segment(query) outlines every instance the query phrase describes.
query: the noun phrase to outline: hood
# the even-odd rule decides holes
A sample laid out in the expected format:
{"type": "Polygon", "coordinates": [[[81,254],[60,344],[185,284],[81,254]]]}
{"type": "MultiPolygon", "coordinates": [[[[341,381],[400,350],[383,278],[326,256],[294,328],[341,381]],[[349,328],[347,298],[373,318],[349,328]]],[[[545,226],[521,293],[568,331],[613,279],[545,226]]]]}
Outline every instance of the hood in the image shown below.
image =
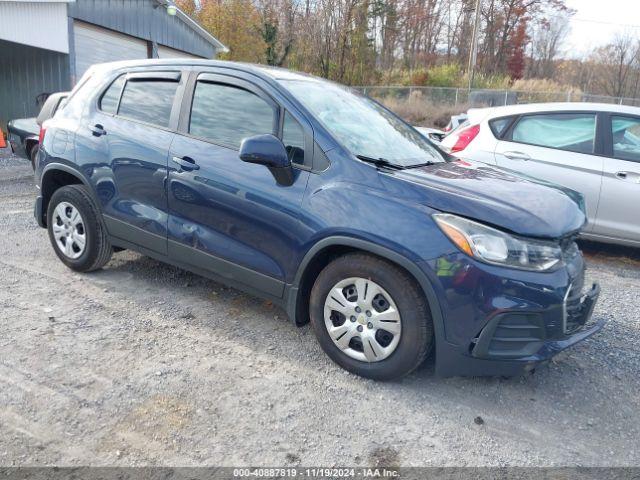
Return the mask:
{"type": "MultiPolygon", "coordinates": [[[[559,238],[575,233],[584,225],[586,218],[578,203],[561,190],[539,182],[534,179],[524,177],[480,163],[458,160],[419,168],[396,171],[393,176],[421,188],[420,196],[424,198],[427,205],[440,211],[459,215],[501,228],[523,236],[546,238],[559,238]]],[[[572,191],[574,198],[580,195],[572,191]]]]}

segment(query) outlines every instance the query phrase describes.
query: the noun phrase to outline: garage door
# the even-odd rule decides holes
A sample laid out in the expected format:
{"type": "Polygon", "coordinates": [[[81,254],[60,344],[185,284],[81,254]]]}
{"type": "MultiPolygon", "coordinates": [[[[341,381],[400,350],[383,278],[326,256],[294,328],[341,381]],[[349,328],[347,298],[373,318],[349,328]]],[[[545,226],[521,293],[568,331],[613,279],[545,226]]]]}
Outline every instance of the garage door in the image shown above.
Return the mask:
{"type": "Polygon", "coordinates": [[[185,52],[168,47],[164,46],[158,45],[158,54],[159,58],[203,58],[185,52]]]}
{"type": "Polygon", "coordinates": [[[76,78],[80,78],[89,67],[94,64],[114,61],[147,58],[147,42],[143,40],[86,23],[74,20],[74,39],[76,66],[76,78]]]}

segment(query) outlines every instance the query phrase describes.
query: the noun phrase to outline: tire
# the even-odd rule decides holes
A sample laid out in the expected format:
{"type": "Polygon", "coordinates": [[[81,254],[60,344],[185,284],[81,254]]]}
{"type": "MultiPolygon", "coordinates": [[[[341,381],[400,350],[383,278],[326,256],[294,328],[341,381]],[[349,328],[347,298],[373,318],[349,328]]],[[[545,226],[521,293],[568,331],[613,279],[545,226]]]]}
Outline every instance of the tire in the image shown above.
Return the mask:
{"type": "Polygon", "coordinates": [[[310,318],[316,336],[322,348],[335,363],[352,373],[375,380],[392,380],[406,375],[418,367],[430,352],[434,342],[433,325],[428,305],[422,291],[413,278],[391,262],[363,253],[353,253],[339,257],[324,268],[317,278],[310,294],[310,318]],[[369,341],[369,348],[364,347],[369,341]]]}
{"type": "Polygon", "coordinates": [[[36,161],[37,154],[39,149],[39,145],[35,144],[31,149],[29,153],[29,156],[33,170],[35,171],[36,161]]]}
{"type": "Polygon", "coordinates": [[[110,259],[113,251],[100,217],[98,209],[91,198],[87,188],[81,185],[70,185],[62,187],[55,191],[49,202],[47,212],[47,227],[51,243],[56,254],[65,265],[71,269],[80,272],[88,272],[102,268],[110,259]]]}

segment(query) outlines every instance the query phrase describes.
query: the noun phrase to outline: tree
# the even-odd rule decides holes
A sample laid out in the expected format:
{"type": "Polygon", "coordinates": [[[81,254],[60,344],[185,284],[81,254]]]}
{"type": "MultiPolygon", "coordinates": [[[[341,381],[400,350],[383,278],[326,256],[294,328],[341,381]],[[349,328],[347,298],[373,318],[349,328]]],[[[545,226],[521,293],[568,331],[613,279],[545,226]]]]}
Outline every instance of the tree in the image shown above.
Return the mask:
{"type": "MultiPolygon", "coordinates": [[[[633,38],[629,33],[616,35],[611,43],[596,50],[593,55],[593,59],[597,65],[596,83],[606,94],[616,97],[622,97],[629,93],[629,88],[632,84],[631,77],[638,74],[637,70],[639,66],[640,56],[640,44],[638,40],[633,38]]],[[[638,82],[634,82],[636,86],[638,82]]]]}
{"type": "Polygon", "coordinates": [[[201,0],[197,3],[193,0],[180,0],[179,5],[204,27],[229,48],[229,52],[219,55],[223,58],[240,61],[259,62],[264,61],[266,46],[261,35],[261,18],[256,8],[251,0],[201,0]]]}
{"type": "Polygon", "coordinates": [[[523,77],[525,66],[525,47],[528,37],[526,31],[527,27],[527,23],[525,20],[521,20],[514,32],[509,38],[509,54],[507,62],[507,68],[508,74],[512,80],[517,80],[523,77]]]}
{"type": "Polygon", "coordinates": [[[518,52],[520,48],[524,48],[529,39],[525,31],[531,22],[543,20],[548,15],[552,15],[558,12],[564,12],[568,10],[564,0],[487,0],[482,10],[484,29],[483,41],[480,48],[481,58],[481,68],[488,73],[504,72],[508,71],[507,64],[514,52],[518,52]]]}
{"type": "Polygon", "coordinates": [[[531,61],[529,67],[528,75],[531,77],[551,79],[556,72],[556,63],[559,57],[562,53],[561,47],[570,30],[570,19],[574,12],[570,11],[564,11],[548,18],[543,19],[532,26],[531,41],[531,61]]]}
{"type": "MultiPolygon", "coordinates": [[[[181,8],[231,49],[222,58],[263,63],[300,70],[348,84],[374,84],[382,83],[462,86],[469,53],[477,0],[176,0],[181,8]]],[[[573,13],[562,0],[481,0],[477,80],[488,88],[506,86],[519,79],[543,78],[566,84],[567,91],[575,87],[583,91],[617,95],[636,96],[640,87],[640,49],[637,38],[623,34],[582,61],[562,59],[562,46],[569,30],[569,20],[573,13]]]]}
{"type": "Polygon", "coordinates": [[[194,18],[198,17],[197,16],[197,5],[195,0],[177,0],[176,3],[178,7],[188,15],[194,18]]]}
{"type": "Polygon", "coordinates": [[[286,61],[293,47],[295,34],[294,27],[298,13],[298,3],[293,0],[259,0],[256,5],[260,13],[262,21],[260,33],[266,46],[265,55],[265,59],[267,64],[275,66],[282,66],[286,61]]]}

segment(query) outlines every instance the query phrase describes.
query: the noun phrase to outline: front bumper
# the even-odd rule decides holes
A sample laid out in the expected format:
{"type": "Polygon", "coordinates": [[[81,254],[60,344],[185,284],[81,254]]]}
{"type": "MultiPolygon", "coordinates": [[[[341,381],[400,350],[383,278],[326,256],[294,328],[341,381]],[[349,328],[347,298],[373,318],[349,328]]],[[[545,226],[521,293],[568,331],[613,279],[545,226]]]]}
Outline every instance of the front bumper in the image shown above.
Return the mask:
{"type": "Polygon", "coordinates": [[[545,342],[538,352],[532,355],[515,359],[502,359],[480,358],[458,354],[455,348],[443,348],[439,353],[437,372],[438,376],[515,376],[532,371],[538,367],[547,363],[556,354],[580,342],[593,335],[602,329],[605,323],[605,319],[601,319],[591,327],[574,334],[563,340],[557,340],[545,342]]]}
{"type": "Polygon", "coordinates": [[[600,292],[597,284],[584,291],[584,261],[578,252],[561,269],[547,273],[518,271],[481,264],[463,255],[448,256],[445,269],[440,259],[429,266],[439,289],[443,322],[436,340],[436,374],[443,376],[513,376],[532,370],[561,351],[589,337],[603,328],[604,319],[592,323],[592,314],[600,292]]]}

